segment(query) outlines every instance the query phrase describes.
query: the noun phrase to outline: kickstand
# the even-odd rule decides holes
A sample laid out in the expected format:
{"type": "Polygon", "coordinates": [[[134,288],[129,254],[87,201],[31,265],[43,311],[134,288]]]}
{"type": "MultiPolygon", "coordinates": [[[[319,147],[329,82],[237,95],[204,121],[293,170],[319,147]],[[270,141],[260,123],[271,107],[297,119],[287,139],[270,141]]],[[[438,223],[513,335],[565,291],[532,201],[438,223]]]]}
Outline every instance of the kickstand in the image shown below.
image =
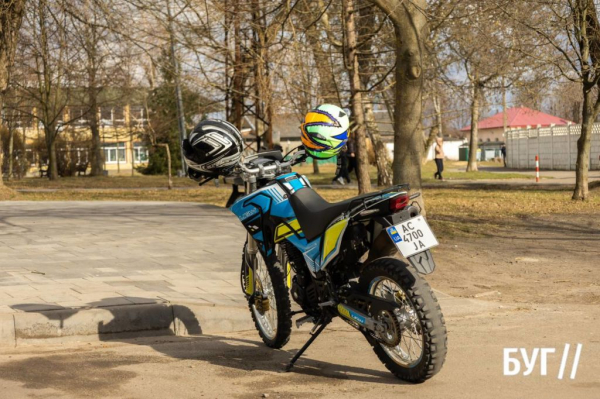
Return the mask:
{"type": "Polygon", "coordinates": [[[331,321],[331,318],[326,318],[322,323],[318,325],[318,327],[314,333],[311,333],[311,337],[309,339],[299,351],[295,355],[290,362],[286,367],[285,371],[288,372],[292,369],[295,363],[316,339],[331,321]]]}

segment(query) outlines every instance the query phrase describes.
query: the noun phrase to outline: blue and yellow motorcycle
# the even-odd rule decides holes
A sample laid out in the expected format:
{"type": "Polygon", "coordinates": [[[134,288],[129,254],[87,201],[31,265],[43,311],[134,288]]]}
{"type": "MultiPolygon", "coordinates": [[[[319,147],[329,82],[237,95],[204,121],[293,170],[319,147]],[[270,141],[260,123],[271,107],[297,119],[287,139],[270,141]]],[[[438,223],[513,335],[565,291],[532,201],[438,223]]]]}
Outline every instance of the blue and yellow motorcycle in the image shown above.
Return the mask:
{"type": "Polygon", "coordinates": [[[400,185],[381,191],[358,196],[338,203],[327,203],[311,186],[307,178],[291,171],[292,166],[306,160],[306,153],[301,149],[286,158],[278,151],[259,153],[243,159],[226,181],[245,187],[244,194],[230,200],[230,208],[247,230],[247,240],[243,251],[241,282],[256,327],[265,345],[279,349],[287,343],[291,334],[293,315],[303,315],[296,322],[297,327],[308,322],[314,323],[310,338],[287,365],[288,372],[298,359],[332,320],[338,316],[365,336],[379,358],[390,371],[400,379],[411,382],[421,382],[438,373],[444,363],[446,352],[446,328],[439,304],[429,285],[420,275],[432,273],[436,266],[430,249],[438,243],[408,191],[408,186],[400,185]],[[298,306],[292,311],[290,296],[298,306]],[[400,260],[399,252],[407,259],[408,263],[400,260]]]}

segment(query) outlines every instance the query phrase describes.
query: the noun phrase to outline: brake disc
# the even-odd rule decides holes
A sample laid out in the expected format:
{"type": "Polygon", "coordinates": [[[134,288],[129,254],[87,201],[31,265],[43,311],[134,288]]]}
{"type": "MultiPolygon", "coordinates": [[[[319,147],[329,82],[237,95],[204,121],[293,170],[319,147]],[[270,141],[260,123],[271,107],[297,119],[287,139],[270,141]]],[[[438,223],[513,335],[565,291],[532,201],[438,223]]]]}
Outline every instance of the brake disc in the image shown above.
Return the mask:
{"type": "Polygon", "coordinates": [[[397,317],[392,313],[383,309],[376,317],[376,320],[384,327],[383,331],[380,331],[377,335],[378,340],[385,345],[389,347],[395,347],[399,345],[401,340],[401,327],[397,317]]]}

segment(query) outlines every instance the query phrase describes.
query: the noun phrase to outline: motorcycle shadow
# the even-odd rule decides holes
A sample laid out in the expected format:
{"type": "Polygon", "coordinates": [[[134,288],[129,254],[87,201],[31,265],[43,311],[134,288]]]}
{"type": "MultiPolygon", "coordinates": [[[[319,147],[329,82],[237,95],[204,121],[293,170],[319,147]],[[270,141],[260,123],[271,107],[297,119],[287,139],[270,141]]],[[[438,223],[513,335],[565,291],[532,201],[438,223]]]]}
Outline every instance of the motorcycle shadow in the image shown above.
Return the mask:
{"type": "MultiPolygon", "coordinates": [[[[131,315],[119,311],[119,307],[106,307],[113,315],[112,321],[98,323],[97,330],[99,340],[109,343],[121,342],[130,345],[146,346],[173,359],[202,361],[223,368],[222,373],[225,378],[234,375],[242,376],[251,371],[261,371],[267,373],[276,373],[270,376],[276,382],[285,374],[286,383],[305,383],[309,380],[347,380],[383,384],[407,384],[383,369],[374,369],[313,359],[311,357],[318,349],[318,343],[303,356],[289,373],[285,372],[285,368],[304,342],[288,344],[288,348],[293,345],[299,348],[277,350],[266,347],[256,333],[256,338],[241,338],[237,332],[235,336],[203,334],[202,327],[192,310],[182,305],[174,305],[188,335],[182,336],[169,329],[170,320],[165,320],[165,328],[158,331],[133,331],[121,333],[112,333],[116,331],[122,331],[122,326],[132,322],[131,315]]],[[[52,311],[39,311],[40,304],[20,304],[11,306],[20,311],[40,313],[57,324],[56,328],[62,328],[64,323],[78,313],[81,309],[56,306],[52,311]]],[[[90,307],[100,307],[110,302],[111,297],[101,301],[90,303],[90,307]]],[[[136,325],[145,316],[141,314],[136,316],[136,325]]],[[[328,351],[333,358],[337,355],[334,351],[328,351]]],[[[303,332],[302,337],[308,339],[308,335],[303,332]]],[[[135,357],[130,362],[139,363],[135,357]]],[[[164,306],[166,311],[169,305],[159,305],[164,306]]]]}
{"type": "MultiPolygon", "coordinates": [[[[257,340],[236,337],[215,335],[203,335],[189,337],[171,336],[161,343],[151,339],[138,340],[134,342],[127,340],[121,341],[126,343],[149,346],[154,350],[172,358],[183,360],[196,360],[206,362],[224,368],[222,372],[225,377],[233,374],[259,371],[277,374],[272,376],[278,382],[284,373],[286,383],[306,383],[308,379],[325,380],[329,379],[358,381],[367,383],[390,384],[409,384],[397,379],[386,370],[380,370],[344,364],[338,364],[322,360],[311,359],[310,350],[300,359],[289,373],[285,373],[285,368],[299,348],[277,350],[266,347],[257,336],[257,340]]],[[[333,357],[336,353],[329,352],[333,357]]],[[[313,352],[317,351],[316,347],[313,352]]]]}

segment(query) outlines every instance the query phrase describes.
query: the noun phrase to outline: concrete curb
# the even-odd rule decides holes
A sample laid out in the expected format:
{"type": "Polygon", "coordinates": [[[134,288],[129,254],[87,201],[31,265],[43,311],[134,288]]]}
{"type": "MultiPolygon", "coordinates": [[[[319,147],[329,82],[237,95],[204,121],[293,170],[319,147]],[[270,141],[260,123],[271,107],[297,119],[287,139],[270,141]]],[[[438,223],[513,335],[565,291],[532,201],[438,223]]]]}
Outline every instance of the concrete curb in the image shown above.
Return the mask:
{"type": "Polygon", "coordinates": [[[28,344],[39,344],[50,341],[56,343],[78,341],[106,341],[123,337],[132,338],[151,335],[156,336],[182,336],[250,330],[254,327],[247,307],[235,307],[166,302],[166,303],[114,306],[99,308],[68,308],[53,310],[7,314],[0,314],[0,346],[13,347],[28,344]]]}

